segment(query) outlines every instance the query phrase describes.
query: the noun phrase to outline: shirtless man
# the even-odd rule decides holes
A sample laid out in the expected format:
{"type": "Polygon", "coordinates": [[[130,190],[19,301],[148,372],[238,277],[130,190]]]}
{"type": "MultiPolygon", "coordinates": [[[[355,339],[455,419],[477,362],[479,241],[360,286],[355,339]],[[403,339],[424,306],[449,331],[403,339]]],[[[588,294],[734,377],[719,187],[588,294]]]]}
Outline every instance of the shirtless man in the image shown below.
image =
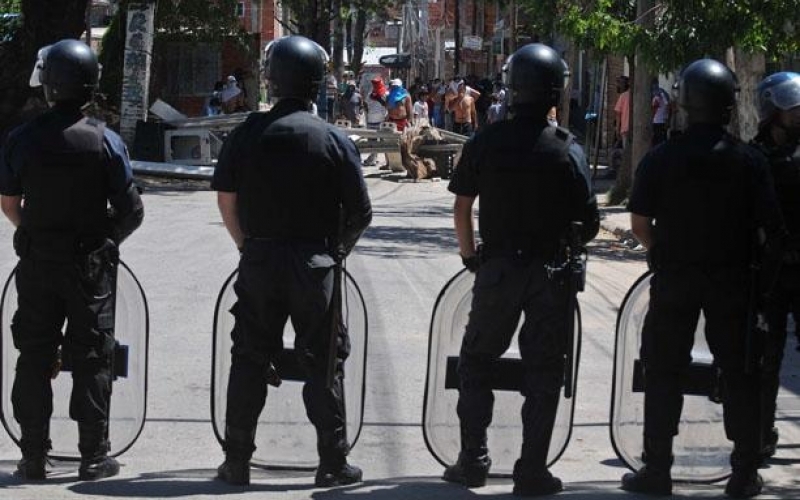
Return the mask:
{"type": "Polygon", "coordinates": [[[467,85],[462,81],[458,83],[457,91],[457,95],[451,99],[448,105],[448,109],[454,113],[454,132],[467,136],[471,136],[477,129],[478,123],[474,97],[467,93],[467,85]]]}
{"type": "Polygon", "coordinates": [[[413,125],[413,103],[410,95],[402,86],[402,80],[398,79],[390,80],[390,89],[387,98],[387,113],[388,111],[387,121],[395,123],[398,131],[402,132],[406,126],[413,125]]]}

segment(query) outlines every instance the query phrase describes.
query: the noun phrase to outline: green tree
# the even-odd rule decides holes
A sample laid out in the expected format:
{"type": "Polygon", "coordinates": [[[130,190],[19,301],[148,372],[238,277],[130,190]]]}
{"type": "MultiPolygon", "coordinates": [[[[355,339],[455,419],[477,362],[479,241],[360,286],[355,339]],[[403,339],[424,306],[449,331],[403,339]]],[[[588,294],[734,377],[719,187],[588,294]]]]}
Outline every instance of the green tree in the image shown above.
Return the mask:
{"type": "Polygon", "coordinates": [[[643,15],[654,14],[653,24],[641,23],[642,19],[634,17],[636,2],[632,0],[598,0],[593,2],[569,0],[520,0],[525,2],[528,9],[536,11],[547,8],[546,3],[558,14],[553,25],[557,31],[572,37],[582,45],[606,52],[632,54],[637,51],[643,56],[643,63],[654,71],[670,71],[700,57],[707,56],[722,57],[729,47],[737,47],[746,51],[763,52],[772,58],[778,58],[786,54],[800,50],[800,38],[795,31],[795,27],[800,27],[800,0],[769,1],[765,0],[704,0],[700,1],[668,0],[653,2],[653,10],[643,15]]]}
{"type": "MultiPolygon", "coordinates": [[[[236,13],[237,0],[217,0],[213,2],[206,0],[183,0],[179,1],[158,2],[156,10],[155,28],[156,32],[155,42],[157,46],[170,40],[190,38],[199,41],[220,41],[228,37],[239,41],[242,50],[251,50],[246,32],[241,28],[236,13]]],[[[100,57],[100,61],[104,68],[99,90],[105,99],[104,106],[117,107],[120,101],[125,44],[125,31],[128,5],[132,0],[120,0],[119,9],[104,37],[100,57]]]]}
{"type": "Polygon", "coordinates": [[[351,70],[357,75],[363,66],[363,56],[367,34],[366,29],[368,18],[373,16],[377,19],[382,21],[389,18],[399,5],[399,0],[351,0],[348,19],[348,23],[351,27],[352,56],[349,58],[351,70]]]}
{"type": "Polygon", "coordinates": [[[361,68],[365,42],[367,37],[366,28],[369,18],[376,15],[378,19],[387,19],[392,11],[398,4],[398,0],[284,0],[281,4],[291,12],[287,20],[282,21],[285,28],[291,33],[305,36],[314,40],[330,52],[335,72],[341,75],[342,52],[347,49],[351,68],[356,74],[361,68]]]}
{"type": "MultiPolygon", "coordinates": [[[[754,74],[759,71],[758,62],[762,56],[769,60],[779,60],[800,50],[800,0],[767,1],[762,0],[518,0],[537,25],[571,38],[579,48],[592,49],[601,54],[625,54],[632,62],[634,53],[637,61],[633,68],[638,83],[632,89],[634,100],[633,113],[649,114],[649,106],[635,105],[647,101],[640,93],[649,93],[649,75],[676,71],[689,62],[702,57],[716,57],[734,67],[744,83],[741,97],[749,97],[753,90],[754,74]]],[[[745,138],[751,135],[752,119],[746,115],[754,113],[745,98],[734,125],[745,138]]],[[[645,149],[646,136],[634,129],[634,155],[630,165],[635,165],[645,149]]],[[[624,197],[629,187],[629,175],[621,175],[615,191],[618,198],[624,197]]],[[[633,121],[641,122],[642,116],[633,121]]]]}
{"type": "Polygon", "coordinates": [[[85,29],[85,14],[88,0],[60,0],[56,2],[45,0],[22,0],[18,1],[0,0],[0,7],[5,12],[21,12],[21,22],[14,35],[8,40],[0,42],[0,139],[4,138],[11,128],[31,118],[47,107],[40,91],[29,87],[29,79],[36,57],[38,49],[65,38],[78,38],[85,29]]]}

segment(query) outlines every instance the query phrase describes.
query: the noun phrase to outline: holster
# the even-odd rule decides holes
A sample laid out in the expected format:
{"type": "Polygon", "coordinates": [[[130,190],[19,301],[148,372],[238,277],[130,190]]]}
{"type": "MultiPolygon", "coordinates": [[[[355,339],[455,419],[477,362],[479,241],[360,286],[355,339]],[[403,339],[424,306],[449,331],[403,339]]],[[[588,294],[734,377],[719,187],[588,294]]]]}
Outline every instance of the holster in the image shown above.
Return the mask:
{"type": "Polygon", "coordinates": [[[24,228],[20,226],[16,230],[13,237],[13,247],[16,253],[19,258],[24,258],[28,256],[30,252],[31,241],[30,237],[28,233],[24,228]]]}

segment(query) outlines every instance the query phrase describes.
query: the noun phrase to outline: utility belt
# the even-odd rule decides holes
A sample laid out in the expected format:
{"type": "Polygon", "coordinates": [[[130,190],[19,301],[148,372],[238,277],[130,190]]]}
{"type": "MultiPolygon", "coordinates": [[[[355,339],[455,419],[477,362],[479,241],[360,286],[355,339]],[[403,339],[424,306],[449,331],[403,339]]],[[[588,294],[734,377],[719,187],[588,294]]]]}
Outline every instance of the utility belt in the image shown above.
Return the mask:
{"type": "Polygon", "coordinates": [[[54,262],[71,263],[84,257],[103,246],[108,239],[103,236],[80,236],[51,233],[33,233],[21,227],[16,230],[14,237],[14,248],[17,255],[22,258],[54,262]]]}
{"type": "Polygon", "coordinates": [[[481,244],[479,254],[482,261],[494,258],[512,258],[521,261],[530,263],[538,261],[545,263],[552,262],[556,256],[557,252],[545,250],[541,246],[529,244],[519,244],[510,242],[504,243],[485,243],[481,244]]]}
{"type": "Polygon", "coordinates": [[[261,248],[279,246],[321,247],[329,250],[333,248],[334,242],[332,238],[322,237],[297,238],[293,237],[267,237],[247,236],[244,241],[245,248],[249,247],[254,248],[261,248]]]}

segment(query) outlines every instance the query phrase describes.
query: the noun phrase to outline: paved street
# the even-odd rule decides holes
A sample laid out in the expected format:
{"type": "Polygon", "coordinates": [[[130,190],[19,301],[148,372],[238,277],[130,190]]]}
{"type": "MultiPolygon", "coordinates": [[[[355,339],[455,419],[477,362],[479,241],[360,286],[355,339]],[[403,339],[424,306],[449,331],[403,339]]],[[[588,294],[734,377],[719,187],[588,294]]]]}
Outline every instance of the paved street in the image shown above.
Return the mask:
{"type": "MultiPolygon", "coordinates": [[[[350,459],[364,469],[365,484],[329,491],[314,489],[312,473],[253,470],[253,485],[247,489],[229,487],[211,479],[223,455],[213,434],[209,414],[212,312],[220,285],[234,268],[238,255],[218,217],[215,192],[150,181],[144,199],[147,213],[145,223],[122,248],[123,259],[132,267],[147,293],[151,317],[149,398],[145,428],[137,443],[119,459],[124,466],[119,477],[94,483],[77,483],[77,465],[59,463],[45,485],[23,485],[10,475],[20,454],[11,439],[0,432],[0,499],[140,498],[213,498],[228,494],[244,499],[356,498],[385,499],[451,499],[500,495],[510,499],[511,481],[497,478],[487,487],[471,491],[438,481],[442,468],[425,448],[420,426],[426,370],[428,329],[434,301],[445,282],[461,268],[452,226],[452,198],[444,182],[408,183],[373,169],[366,170],[375,213],[374,222],[346,265],[360,286],[368,307],[370,335],[365,426],[350,459]]],[[[645,268],[643,254],[629,250],[606,231],[591,248],[587,291],[581,295],[584,335],[574,433],[569,447],[552,471],[566,482],[565,499],[637,499],[617,489],[619,477],[626,471],[610,445],[608,426],[616,313],[626,291],[645,268]]],[[[800,405],[796,401],[800,360],[791,341],[788,361],[793,367],[781,396],[780,432],[792,442],[780,444],[775,464],[763,471],[768,486],[764,498],[797,498],[800,494],[800,405]]],[[[11,246],[11,225],[0,221],[0,276],[6,277],[16,262],[11,246]]],[[[722,485],[677,485],[677,497],[709,498],[722,496],[722,485]]]]}

